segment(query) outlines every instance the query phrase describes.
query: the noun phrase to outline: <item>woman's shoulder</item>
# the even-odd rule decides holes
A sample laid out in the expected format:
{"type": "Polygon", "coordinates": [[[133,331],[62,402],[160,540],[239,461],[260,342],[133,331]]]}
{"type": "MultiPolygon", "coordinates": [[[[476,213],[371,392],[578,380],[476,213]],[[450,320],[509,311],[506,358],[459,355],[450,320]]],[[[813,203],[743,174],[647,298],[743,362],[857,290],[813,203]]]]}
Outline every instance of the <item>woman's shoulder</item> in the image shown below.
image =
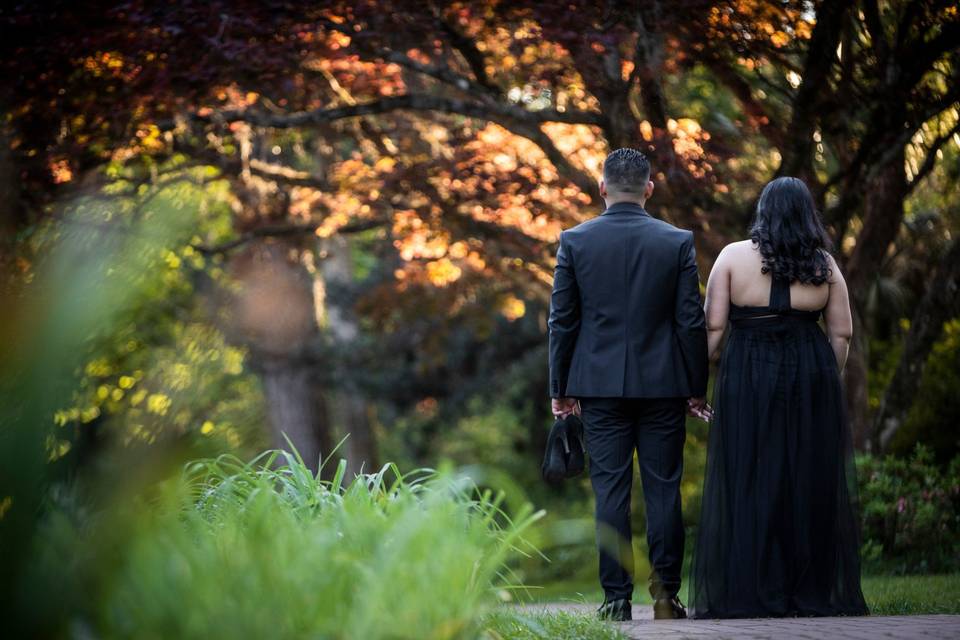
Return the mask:
{"type": "Polygon", "coordinates": [[[836,261],[832,253],[826,249],[822,248],[817,249],[831,267],[836,267],[837,265],[836,261]]]}
{"type": "Polygon", "coordinates": [[[729,261],[738,261],[757,253],[757,246],[751,239],[732,242],[723,247],[718,256],[717,260],[726,262],[729,261]]]}
{"type": "Polygon", "coordinates": [[[725,245],[721,252],[722,253],[741,253],[747,251],[756,251],[756,243],[750,239],[743,239],[745,240],[735,241],[725,245]]]}
{"type": "Polygon", "coordinates": [[[819,250],[825,259],[829,274],[827,280],[827,284],[834,284],[843,279],[843,276],[836,260],[832,254],[825,249],[819,249],[819,250]]]}

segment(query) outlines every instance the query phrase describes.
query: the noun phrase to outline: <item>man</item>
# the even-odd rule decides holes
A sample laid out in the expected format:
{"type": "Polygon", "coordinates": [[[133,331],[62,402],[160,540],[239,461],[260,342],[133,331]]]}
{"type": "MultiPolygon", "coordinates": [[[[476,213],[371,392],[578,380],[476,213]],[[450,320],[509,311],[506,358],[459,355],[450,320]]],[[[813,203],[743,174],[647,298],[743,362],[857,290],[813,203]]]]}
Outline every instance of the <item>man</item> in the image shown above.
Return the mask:
{"type": "Polygon", "coordinates": [[[592,486],[596,497],[597,542],[599,549],[599,579],[606,595],[598,613],[604,619],[631,620],[633,557],[631,543],[630,510],[634,449],[638,457],[646,504],[648,545],[652,571],[649,582],[656,618],[687,617],[679,597],[684,542],[680,490],[686,414],[707,417],[705,398],[708,374],[707,342],[692,233],[651,217],[643,208],[654,189],[647,158],[638,150],[622,148],[607,155],[599,188],[607,207],[601,215],[560,234],[549,321],[549,361],[552,410],[559,417],[578,411],[583,419],[592,486]]]}

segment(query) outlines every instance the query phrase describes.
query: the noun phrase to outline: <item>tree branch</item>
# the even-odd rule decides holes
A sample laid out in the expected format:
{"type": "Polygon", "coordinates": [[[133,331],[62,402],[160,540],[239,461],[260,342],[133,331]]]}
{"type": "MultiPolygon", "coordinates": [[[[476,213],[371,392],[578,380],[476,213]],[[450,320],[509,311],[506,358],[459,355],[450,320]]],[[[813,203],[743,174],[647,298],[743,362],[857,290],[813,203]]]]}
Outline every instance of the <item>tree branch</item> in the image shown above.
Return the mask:
{"type": "MultiPolygon", "coordinates": [[[[653,126],[662,129],[666,128],[667,114],[666,100],[659,82],[659,68],[662,62],[662,46],[660,33],[652,33],[646,22],[653,21],[652,28],[656,29],[655,17],[644,19],[644,5],[640,5],[635,16],[635,27],[638,34],[634,54],[634,68],[630,77],[630,85],[638,80],[645,112],[653,126]]],[[[659,12],[659,5],[654,3],[654,13],[659,12]]]]}
{"type": "Polygon", "coordinates": [[[886,65],[890,46],[887,37],[884,31],[878,4],[877,0],[866,0],[863,5],[864,9],[865,25],[870,36],[873,47],[877,54],[879,65],[883,69],[886,65]]]}
{"type": "MultiPolygon", "coordinates": [[[[289,224],[265,225],[241,234],[238,238],[216,245],[210,245],[199,243],[189,245],[195,250],[206,255],[226,253],[257,239],[316,234],[319,224],[289,224]]],[[[353,222],[337,229],[336,234],[349,234],[361,232],[383,226],[388,222],[383,219],[370,219],[353,222]]]]}
{"type": "MultiPolygon", "coordinates": [[[[431,65],[422,63],[403,53],[384,47],[369,50],[371,55],[405,67],[414,71],[431,77],[466,92],[470,92],[482,96],[491,94],[490,87],[470,79],[454,71],[446,65],[431,65]]],[[[321,20],[322,24],[329,29],[354,37],[356,33],[351,27],[328,20],[321,20]]]]}
{"type": "MultiPolygon", "coordinates": [[[[476,111],[477,105],[472,106],[469,114],[460,109],[452,111],[464,115],[478,115],[485,119],[497,121],[492,115],[509,118],[517,122],[508,124],[502,121],[497,122],[536,143],[545,153],[563,177],[573,183],[584,193],[592,193],[597,185],[592,178],[572,165],[537,124],[530,123],[532,114],[534,122],[556,121],[577,124],[592,124],[587,120],[598,119],[593,124],[599,125],[603,115],[583,112],[572,121],[555,117],[572,112],[549,111],[553,115],[548,119],[539,118],[545,111],[532,112],[517,106],[503,103],[492,103],[487,99],[501,95],[499,89],[491,84],[485,70],[485,65],[482,54],[476,48],[472,40],[463,36],[444,20],[438,12],[434,11],[435,21],[449,37],[453,45],[467,60],[478,81],[473,81],[442,65],[425,65],[403,54],[387,49],[376,50],[373,54],[434,78],[477,97],[490,109],[490,114],[484,115],[476,111]]],[[[323,21],[327,27],[349,35],[355,34],[352,28],[330,21],[323,21]]]]}
{"type": "MultiPolygon", "coordinates": [[[[220,123],[245,122],[255,126],[284,129],[323,124],[342,119],[387,113],[398,110],[433,111],[478,118],[496,122],[502,119],[510,119],[528,124],[539,124],[549,122],[602,126],[604,118],[600,113],[575,110],[560,111],[553,109],[531,111],[512,105],[484,103],[436,95],[416,94],[405,94],[362,103],[337,107],[324,107],[312,110],[280,114],[251,109],[239,109],[218,111],[207,114],[191,113],[186,116],[191,121],[220,123]]],[[[156,123],[161,130],[174,129],[176,121],[169,120],[156,123]]]]}
{"type": "Polygon", "coordinates": [[[808,180],[812,177],[813,143],[812,136],[819,110],[817,106],[825,92],[824,87],[828,82],[836,57],[836,50],[842,33],[843,21],[851,2],[850,0],[833,0],[819,4],[815,25],[809,42],[800,83],[794,102],[792,116],[785,136],[790,143],[783,151],[783,158],[779,173],[798,176],[808,180]]]}
{"type": "Polygon", "coordinates": [[[901,61],[898,67],[899,74],[897,80],[893,83],[893,89],[897,91],[911,88],[920,82],[925,74],[932,69],[934,65],[942,56],[956,49],[956,44],[960,39],[960,22],[950,22],[942,25],[938,34],[928,40],[924,37],[928,34],[922,34],[905,45],[905,49],[899,49],[901,61]]]}
{"type": "Polygon", "coordinates": [[[532,141],[540,147],[561,176],[577,186],[579,190],[593,198],[597,195],[598,184],[594,178],[576,167],[570,162],[566,155],[561,152],[540,126],[531,126],[521,125],[510,130],[532,141]]]}
{"type": "Polygon", "coordinates": [[[897,368],[885,392],[874,423],[874,437],[882,450],[886,447],[905,419],[921,381],[924,366],[945,322],[960,312],[960,240],[954,240],[931,278],[929,286],[912,319],[897,368]]]}
{"type": "Polygon", "coordinates": [[[923,163],[918,169],[917,173],[913,177],[907,185],[907,194],[913,191],[915,187],[919,184],[934,167],[936,163],[938,150],[952,137],[960,133],[960,121],[958,121],[950,131],[944,135],[937,138],[931,145],[928,150],[923,163]]]}
{"type": "MultiPolygon", "coordinates": [[[[278,114],[252,110],[230,110],[201,115],[194,113],[187,116],[190,120],[201,122],[225,123],[242,121],[252,125],[285,129],[320,124],[346,118],[385,113],[403,109],[444,112],[478,118],[498,123],[514,133],[526,137],[540,146],[562,176],[576,185],[581,191],[592,195],[596,185],[592,177],[573,166],[540,128],[541,123],[554,121],[575,124],[599,125],[602,115],[590,112],[544,110],[535,112],[512,106],[485,104],[433,95],[408,94],[365,103],[286,114],[278,114]]],[[[162,129],[174,128],[173,122],[162,122],[157,125],[162,129]]],[[[270,176],[277,180],[283,176],[270,176]]]]}
{"type": "Polygon", "coordinates": [[[453,47],[461,54],[471,70],[478,84],[491,94],[497,95],[501,94],[501,89],[491,82],[486,72],[486,64],[484,56],[477,48],[473,40],[463,35],[444,19],[436,9],[434,9],[434,16],[438,25],[447,35],[453,47]]]}
{"type": "Polygon", "coordinates": [[[918,130],[924,123],[957,103],[960,98],[960,86],[955,86],[938,100],[918,109],[908,117],[908,122],[902,124],[902,131],[891,143],[883,149],[876,149],[866,136],[857,155],[861,163],[871,161],[872,166],[878,169],[896,157],[897,153],[897,147],[902,147],[908,144],[918,130]]]}
{"type": "MultiPolygon", "coordinates": [[[[884,107],[877,107],[867,120],[870,124],[867,131],[861,138],[861,142],[852,158],[838,171],[827,180],[823,189],[830,188],[844,181],[851,184],[860,180],[860,174],[866,170],[868,178],[874,173],[896,158],[900,149],[910,142],[917,130],[923,123],[956,104],[960,96],[960,86],[954,84],[950,90],[934,102],[923,106],[910,115],[909,122],[901,124],[900,133],[891,140],[878,144],[886,136],[891,135],[891,129],[882,118],[884,107]]],[[[826,220],[830,222],[837,212],[849,207],[850,202],[840,202],[825,213],[826,220]]]]}
{"type": "Polygon", "coordinates": [[[251,173],[267,180],[273,180],[286,185],[304,187],[322,191],[330,190],[330,183],[326,180],[315,176],[307,172],[296,170],[290,167],[262,161],[255,158],[250,160],[249,167],[251,173]]]}
{"type": "Polygon", "coordinates": [[[701,60],[712,70],[723,83],[736,97],[745,111],[753,120],[756,124],[757,130],[773,145],[782,149],[786,144],[786,138],[782,129],[775,124],[780,118],[771,116],[764,104],[755,98],[750,84],[726,61],[721,59],[714,50],[701,60]]]}

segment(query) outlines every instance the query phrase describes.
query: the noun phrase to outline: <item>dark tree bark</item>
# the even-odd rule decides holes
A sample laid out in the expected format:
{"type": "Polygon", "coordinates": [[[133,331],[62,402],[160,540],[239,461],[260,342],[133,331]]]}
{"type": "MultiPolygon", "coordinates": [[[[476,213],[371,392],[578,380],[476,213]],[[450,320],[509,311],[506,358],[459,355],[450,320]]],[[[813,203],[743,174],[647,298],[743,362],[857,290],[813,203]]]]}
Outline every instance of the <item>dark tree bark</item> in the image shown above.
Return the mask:
{"type": "MultiPolygon", "coordinates": [[[[638,131],[638,122],[630,107],[629,98],[629,85],[621,77],[621,58],[619,50],[616,46],[607,46],[602,55],[602,74],[583,73],[585,84],[592,94],[596,97],[602,112],[599,122],[611,150],[617,148],[637,145],[638,131]]],[[[592,47],[590,42],[585,40],[572,51],[574,62],[579,69],[590,68],[594,65],[598,54],[592,47]]]]}
{"type": "Polygon", "coordinates": [[[854,334],[851,344],[849,354],[843,374],[846,396],[846,409],[855,446],[857,450],[865,450],[869,444],[868,421],[868,374],[869,358],[867,330],[863,321],[864,314],[853,308],[853,330],[854,334]]]}
{"type": "MultiPolygon", "coordinates": [[[[272,446],[277,449],[290,450],[292,444],[310,469],[317,473],[321,460],[325,461],[332,447],[327,417],[327,410],[322,387],[316,379],[315,365],[288,357],[269,357],[260,361],[256,367],[261,377],[271,430],[272,446]]],[[[330,469],[325,466],[325,471],[329,473],[330,469]]]]}
{"type": "Polygon", "coordinates": [[[20,188],[17,170],[11,150],[11,135],[7,125],[1,125],[0,130],[0,267],[6,267],[18,230],[27,224],[26,216],[20,201],[20,188]]]}
{"type": "Polygon", "coordinates": [[[789,175],[801,178],[811,185],[818,184],[813,169],[814,144],[813,135],[818,117],[823,110],[816,108],[824,96],[831,92],[828,87],[836,58],[836,50],[842,36],[845,16],[852,3],[848,0],[832,0],[820,3],[817,9],[817,20],[809,43],[801,81],[793,105],[791,120],[787,128],[785,139],[790,142],[782,151],[783,157],[779,171],[779,175],[789,175]]]}
{"type": "Polygon", "coordinates": [[[659,4],[655,3],[652,8],[644,4],[639,6],[635,20],[635,27],[637,40],[634,57],[634,69],[630,83],[635,79],[639,83],[640,99],[646,117],[652,126],[661,130],[667,127],[668,116],[665,96],[662,89],[661,82],[663,59],[663,36],[657,23],[659,4]]]}
{"type": "Polygon", "coordinates": [[[318,470],[320,456],[330,453],[331,439],[323,388],[323,363],[318,358],[320,335],[316,321],[311,281],[303,266],[290,258],[300,254],[300,247],[288,240],[269,239],[251,243],[232,257],[230,267],[240,289],[234,300],[232,319],[234,339],[248,347],[250,366],[261,377],[267,408],[271,437],[274,447],[290,450],[287,437],[313,471],[318,470]]]}
{"type": "Polygon", "coordinates": [[[912,404],[923,375],[923,370],[930,352],[941,334],[945,322],[960,314],[960,240],[954,240],[932,277],[927,290],[911,321],[910,329],[905,341],[898,366],[887,388],[873,424],[873,449],[884,450],[903,423],[912,404]]]}
{"type": "Polygon", "coordinates": [[[321,252],[324,257],[316,277],[322,278],[325,294],[322,302],[323,322],[338,358],[334,365],[340,373],[336,390],[330,393],[331,415],[339,433],[348,436],[337,456],[347,460],[347,477],[351,478],[357,473],[375,471],[378,465],[377,448],[370,417],[370,404],[364,396],[352,373],[356,370],[348,361],[353,351],[354,343],[361,333],[359,322],[353,309],[350,289],[354,283],[354,272],[351,257],[351,245],[344,236],[333,236],[323,240],[321,252]]]}
{"type": "Polygon", "coordinates": [[[354,385],[348,384],[330,393],[330,413],[339,434],[347,437],[337,452],[336,457],[347,461],[346,478],[351,480],[356,474],[376,472],[379,467],[379,461],[377,445],[370,414],[371,405],[354,385]]]}
{"type": "Polygon", "coordinates": [[[855,445],[861,450],[869,447],[871,430],[867,388],[867,375],[869,363],[867,308],[867,301],[880,265],[897,236],[903,219],[905,198],[908,190],[904,169],[904,152],[901,146],[888,164],[877,171],[869,192],[865,195],[862,228],[852,253],[846,265],[845,275],[850,293],[854,320],[854,335],[845,375],[847,391],[847,408],[855,445]]]}

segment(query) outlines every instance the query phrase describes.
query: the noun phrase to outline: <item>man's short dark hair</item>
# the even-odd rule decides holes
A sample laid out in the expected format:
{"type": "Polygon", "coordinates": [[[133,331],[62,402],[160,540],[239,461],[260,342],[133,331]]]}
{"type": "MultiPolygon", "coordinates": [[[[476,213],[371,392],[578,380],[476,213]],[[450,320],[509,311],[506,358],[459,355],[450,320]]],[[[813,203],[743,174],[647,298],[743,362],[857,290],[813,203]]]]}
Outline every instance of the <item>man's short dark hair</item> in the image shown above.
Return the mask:
{"type": "Polygon", "coordinates": [[[606,157],[603,167],[603,177],[608,190],[619,193],[643,193],[649,180],[650,172],[650,165],[648,160],[642,152],[631,148],[621,148],[613,151],[606,157]]]}

